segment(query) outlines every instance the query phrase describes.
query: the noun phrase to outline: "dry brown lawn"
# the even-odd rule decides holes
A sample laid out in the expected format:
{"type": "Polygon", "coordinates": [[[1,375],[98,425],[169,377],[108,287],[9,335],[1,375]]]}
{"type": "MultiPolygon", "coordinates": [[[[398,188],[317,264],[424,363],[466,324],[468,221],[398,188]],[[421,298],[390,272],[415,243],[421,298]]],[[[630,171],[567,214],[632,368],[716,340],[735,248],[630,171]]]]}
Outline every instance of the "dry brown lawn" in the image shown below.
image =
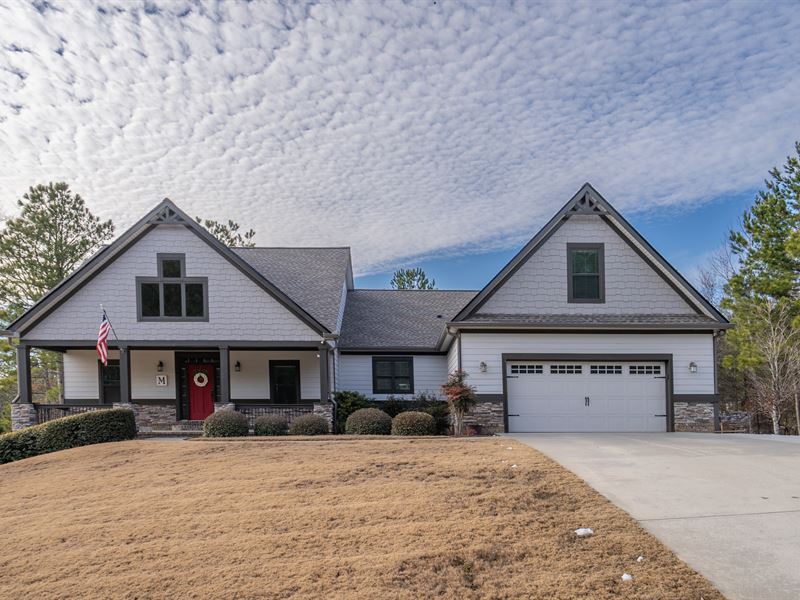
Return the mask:
{"type": "Polygon", "coordinates": [[[134,441],[80,448],[0,466],[0,598],[583,598],[714,599],[722,595],[627,516],[569,472],[533,450],[508,439],[350,439],[321,440],[156,442],[134,441]],[[595,528],[596,536],[579,540],[572,531],[581,525],[595,528]],[[623,572],[634,574],[633,582],[621,582],[623,572]]]}

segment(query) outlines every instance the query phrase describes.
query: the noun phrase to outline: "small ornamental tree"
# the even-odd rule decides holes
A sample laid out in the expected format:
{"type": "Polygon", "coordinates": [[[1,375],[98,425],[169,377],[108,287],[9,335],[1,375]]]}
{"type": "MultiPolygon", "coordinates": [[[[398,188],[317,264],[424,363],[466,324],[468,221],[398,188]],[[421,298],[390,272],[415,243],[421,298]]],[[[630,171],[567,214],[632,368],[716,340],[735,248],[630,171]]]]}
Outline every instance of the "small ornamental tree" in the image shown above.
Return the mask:
{"type": "Polygon", "coordinates": [[[450,374],[447,383],[440,388],[447,399],[452,419],[454,433],[457,437],[463,434],[463,428],[464,418],[471,408],[476,404],[477,400],[474,387],[467,385],[465,381],[468,375],[465,371],[459,369],[450,374]]]}

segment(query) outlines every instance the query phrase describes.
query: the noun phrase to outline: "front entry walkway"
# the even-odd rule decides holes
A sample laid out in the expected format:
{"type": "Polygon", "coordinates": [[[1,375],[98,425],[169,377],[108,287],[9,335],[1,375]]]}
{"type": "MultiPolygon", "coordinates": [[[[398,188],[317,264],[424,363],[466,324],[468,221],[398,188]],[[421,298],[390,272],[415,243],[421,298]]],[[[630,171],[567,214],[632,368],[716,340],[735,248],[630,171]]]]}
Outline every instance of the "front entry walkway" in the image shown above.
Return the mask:
{"type": "Polygon", "coordinates": [[[577,474],[598,491],[629,513],[687,563],[707,578],[732,600],[797,599],[800,588],[800,570],[797,563],[800,548],[800,437],[667,433],[663,434],[513,434],[514,438],[542,452],[577,474]]]}

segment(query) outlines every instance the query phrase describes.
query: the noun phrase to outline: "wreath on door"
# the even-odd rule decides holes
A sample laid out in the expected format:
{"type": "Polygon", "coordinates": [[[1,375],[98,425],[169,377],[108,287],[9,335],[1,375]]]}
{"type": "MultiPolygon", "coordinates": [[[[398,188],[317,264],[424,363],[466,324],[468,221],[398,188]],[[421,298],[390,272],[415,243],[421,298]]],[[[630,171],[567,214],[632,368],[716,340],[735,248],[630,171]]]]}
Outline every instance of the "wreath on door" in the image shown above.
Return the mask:
{"type": "Polygon", "coordinates": [[[204,371],[199,371],[193,375],[193,380],[194,384],[198,387],[203,388],[208,384],[209,380],[207,373],[204,371]]]}

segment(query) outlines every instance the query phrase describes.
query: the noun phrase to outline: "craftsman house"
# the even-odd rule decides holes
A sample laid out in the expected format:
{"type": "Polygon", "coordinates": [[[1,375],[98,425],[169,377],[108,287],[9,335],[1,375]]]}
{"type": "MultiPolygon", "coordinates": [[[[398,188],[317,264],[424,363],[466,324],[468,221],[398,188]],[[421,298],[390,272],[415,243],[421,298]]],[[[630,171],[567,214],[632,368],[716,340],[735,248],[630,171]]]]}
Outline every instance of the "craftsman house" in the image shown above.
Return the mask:
{"type": "Polygon", "coordinates": [[[587,183],[484,288],[478,292],[369,290],[354,288],[349,248],[228,248],[166,199],[111,244],[101,250],[9,327],[18,338],[19,396],[12,409],[15,429],[66,414],[124,404],[134,409],[140,431],[194,429],[214,410],[235,409],[253,416],[276,412],[291,417],[311,411],[333,417],[332,391],[353,389],[378,399],[439,392],[450,371],[465,369],[481,400],[470,419],[493,431],[642,431],[713,430],[718,419],[714,341],[730,324],[591,186],[587,183]],[[30,382],[30,349],[43,348],[64,353],[64,405],[33,405],[30,382]],[[94,349],[103,305],[113,326],[108,366],[102,366],[94,349]]]}

